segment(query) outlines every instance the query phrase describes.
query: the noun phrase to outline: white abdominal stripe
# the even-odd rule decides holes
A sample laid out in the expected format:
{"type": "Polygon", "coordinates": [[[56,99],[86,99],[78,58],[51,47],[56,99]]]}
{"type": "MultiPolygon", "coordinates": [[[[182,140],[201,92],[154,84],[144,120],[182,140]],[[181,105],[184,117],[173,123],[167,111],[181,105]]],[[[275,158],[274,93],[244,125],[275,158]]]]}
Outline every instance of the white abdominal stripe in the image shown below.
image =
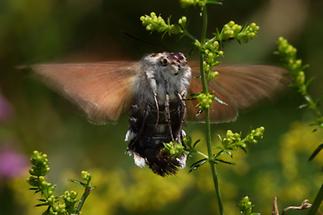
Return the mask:
{"type": "Polygon", "coordinates": [[[132,153],[134,160],[135,164],[139,167],[141,168],[145,167],[146,163],[146,159],[137,154],[138,153],[133,152],[132,153]]]}
{"type": "Polygon", "coordinates": [[[186,165],[187,155],[185,154],[180,157],[175,159],[179,162],[180,165],[181,170],[182,169],[186,167],[186,165]]]}
{"type": "Polygon", "coordinates": [[[128,142],[132,140],[133,138],[134,140],[134,138],[136,135],[137,134],[131,131],[133,130],[130,129],[128,130],[127,131],[127,132],[125,136],[125,142],[128,142]]]}
{"type": "Polygon", "coordinates": [[[183,138],[184,137],[186,136],[186,132],[183,130],[181,130],[181,134],[183,138]]]}

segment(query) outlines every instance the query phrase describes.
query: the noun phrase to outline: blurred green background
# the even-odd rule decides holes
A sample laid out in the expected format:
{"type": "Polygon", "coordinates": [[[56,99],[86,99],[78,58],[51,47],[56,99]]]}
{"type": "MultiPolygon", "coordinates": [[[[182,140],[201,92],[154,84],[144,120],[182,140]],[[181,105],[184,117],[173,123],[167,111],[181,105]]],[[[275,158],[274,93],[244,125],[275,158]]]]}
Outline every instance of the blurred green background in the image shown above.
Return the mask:
{"type": "MultiPolygon", "coordinates": [[[[189,173],[186,168],[177,175],[163,178],[153,174],[150,170],[137,168],[130,157],[125,152],[124,136],[127,129],[127,114],[116,124],[97,126],[90,124],[79,110],[63,98],[47,88],[30,74],[15,70],[15,66],[43,62],[89,62],[116,59],[140,59],[144,54],[161,51],[182,51],[192,60],[197,54],[187,39],[165,37],[161,40],[160,35],[147,33],[139,21],[140,16],[154,11],[165,17],[171,15],[174,20],[183,15],[189,17],[189,30],[195,34],[199,34],[201,22],[198,9],[182,9],[178,1],[170,0],[158,1],[128,0],[0,0],[0,214],[20,214],[32,215],[41,214],[42,208],[35,208],[37,197],[30,192],[26,183],[28,158],[32,151],[36,149],[48,153],[51,167],[50,180],[58,185],[58,193],[67,188],[79,189],[68,181],[72,178],[76,178],[79,171],[85,169],[92,173],[96,188],[86,202],[83,213],[87,215],[110,214],[216,214],[217,208],[210,175],[206,165],[197,172],[189,173]]],[[[273,102],[267,102],[247,111],[242,112],[238,121],[233,123],[213,126],[215,141],[218,134],[228,129],[245,133],[252,128],[262,126],[266,127],[265,138],[261,143],[250,147],[248,153],[237,153],[234,157],[235,166],[219,165],[220,179],[226,214],[239,214],[237,203],[244,195],[248,195],[256,204],[255,210],[270,215],[273,196],[277,196],[280,207],[296,204],[307,198],[312,201],[323,180],[322,174],[323,156],[318,157],[312,162],[307,161],[311,153],[323,139],[323,131],[313,132],[308,123],[314,117],[309,113],[297,108],[303,102],[301,97],[292,90],[288,90],[273,102]]],[[[249,0],[241,1],[225,0],[223,6],[209,7],[209,26],[210,33],[229,21],[234,20],[241,25],[253,21],[260,25],[261,31],[256,39],[243,46],[233,43],[226,44],[224,62],[239,64],[279,64],[279,60],[272,54],[275,48],[275,42],[278,36],[285,36],[298,48],[300,57],[312,66],[308,70],[308,77],[314,77],[310,89],[314,97],[322,99],[323,85],[322,61],[323,55],[323,1],[311,0],[249,0]]],[[[202,126],[198,124],[187,124],[186,129],[196,138],[203,138],[202,126]]]]}

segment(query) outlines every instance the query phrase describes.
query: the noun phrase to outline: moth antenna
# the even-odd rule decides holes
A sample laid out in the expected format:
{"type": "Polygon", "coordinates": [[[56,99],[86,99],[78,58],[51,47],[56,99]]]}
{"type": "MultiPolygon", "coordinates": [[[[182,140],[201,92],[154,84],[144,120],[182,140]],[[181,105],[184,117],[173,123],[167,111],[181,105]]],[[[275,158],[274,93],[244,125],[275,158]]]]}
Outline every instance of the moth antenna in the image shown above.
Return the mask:
{"type": "Polygon", "coordinates": [[[162,43],[153,43],[146,40],[141,39],[143,38],[138,37],[133,34],[123,31],[120,33],[122,33],[127,37],[133,40],[140,42],[140,43],[148,45],[154,48],[155,49],[157,48],[155,47],[160,47],[161,50],[166,50],[168,49],[164,46],[160,44],[162,43]]]}

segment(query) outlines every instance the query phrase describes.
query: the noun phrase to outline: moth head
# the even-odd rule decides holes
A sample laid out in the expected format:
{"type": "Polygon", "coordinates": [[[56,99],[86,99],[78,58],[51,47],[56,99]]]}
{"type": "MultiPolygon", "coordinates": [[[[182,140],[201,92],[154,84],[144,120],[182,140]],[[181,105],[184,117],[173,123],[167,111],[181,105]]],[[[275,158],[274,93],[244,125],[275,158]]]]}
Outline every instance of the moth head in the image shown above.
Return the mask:
{"type": "Polygon", "coordinates": [[[189,70],[191,70],[190,69],[187,63],[186,57],[180,52],[163,52],[159,53],[153,53],[148,55],[143,58],[143,61],[146,67],[151,67],[152,70],[165,75],[177,76],[189,70]]]}

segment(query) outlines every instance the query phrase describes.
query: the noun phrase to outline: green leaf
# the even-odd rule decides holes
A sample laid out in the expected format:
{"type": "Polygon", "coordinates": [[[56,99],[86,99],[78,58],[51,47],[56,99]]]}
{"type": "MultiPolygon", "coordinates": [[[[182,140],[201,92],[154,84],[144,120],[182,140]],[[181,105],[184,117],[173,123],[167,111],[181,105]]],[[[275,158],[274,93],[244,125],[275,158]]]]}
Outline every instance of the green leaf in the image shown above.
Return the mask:
{"type": "Polygon", "coordinates": [[[35,207],[37,207],[48,206],[49,204],[47,202],[45,203],[36,204],[35,207]]]}
{"type": "Polygon", "coordinates": [[[232,165],[235,165],[235,163],[228,161],[216,158],[214,158],[214,161],[218,161],[218,162],[232,165]]]}
{"type": "Polygon", "coordinates": [[[207,2],[205,3],[209,4],[213,4],[222,5],[223,4],[221,0],[207,0],[207,2]]]}
{"type": "Polygon", "coordinates": [[[200,139],[199,139],[195,141],[193,145],[193,149],[194,148],[200,143],[200,139]]]}
{"type": "Polygon", "coordinates": [[[308,160],[311,161],[318,155],[323,148],[323,143],[321,144],[315,149],[311,155],[308,160]]]}
{"type": "Polygon", "coordinates": [[[197,169],[207,162],[208,159],[206,158],[199,160],[193,163],[190,167],[190,168],[189,172],[193,172],[192,171],[197,169]]]}

